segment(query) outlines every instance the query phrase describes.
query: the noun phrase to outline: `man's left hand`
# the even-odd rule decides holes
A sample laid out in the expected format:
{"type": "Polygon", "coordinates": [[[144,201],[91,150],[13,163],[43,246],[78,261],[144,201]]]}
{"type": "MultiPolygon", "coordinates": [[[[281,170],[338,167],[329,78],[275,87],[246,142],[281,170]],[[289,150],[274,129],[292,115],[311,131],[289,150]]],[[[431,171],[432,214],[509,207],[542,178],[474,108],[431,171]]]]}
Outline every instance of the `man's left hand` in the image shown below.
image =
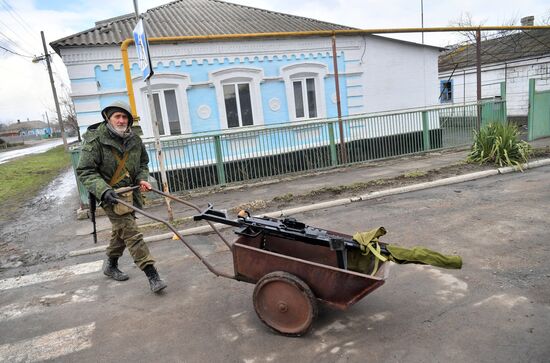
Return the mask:
{"type": "Polygon", "coordinates": [[[146,192],[151,190],[152,188],[151,184],[149,182],[145,181],[140,181],[139,184],[140,188],[138,189],[142,192],[146,192]]]}

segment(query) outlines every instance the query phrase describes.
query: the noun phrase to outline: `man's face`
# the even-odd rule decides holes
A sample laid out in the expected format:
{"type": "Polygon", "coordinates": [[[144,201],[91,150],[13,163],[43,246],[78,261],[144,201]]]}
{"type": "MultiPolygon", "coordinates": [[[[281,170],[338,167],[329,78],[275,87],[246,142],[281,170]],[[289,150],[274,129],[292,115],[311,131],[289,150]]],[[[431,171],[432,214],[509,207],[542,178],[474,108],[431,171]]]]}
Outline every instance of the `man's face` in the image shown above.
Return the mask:
{"type": "Polygon", "coordinates": [[[114,112],[109,119],[109,122],[114,129],[121,133],[125,132],[128,126],[128,117],[126,113],[122,112],[114,112]]]}

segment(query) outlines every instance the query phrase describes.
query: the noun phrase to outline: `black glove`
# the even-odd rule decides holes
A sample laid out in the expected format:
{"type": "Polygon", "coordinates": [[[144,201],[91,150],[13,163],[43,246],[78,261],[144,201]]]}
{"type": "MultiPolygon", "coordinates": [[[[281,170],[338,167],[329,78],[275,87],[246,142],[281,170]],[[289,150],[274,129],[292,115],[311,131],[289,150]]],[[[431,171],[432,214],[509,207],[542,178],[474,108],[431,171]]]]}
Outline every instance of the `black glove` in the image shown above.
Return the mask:
{"type": "Polygon", "coordinates": [[[115,191],[111,189],[108,189],[102,196],[102,201],[111,204],[118,204],[118,201],[115,199],[119,197],[115,191]]]}

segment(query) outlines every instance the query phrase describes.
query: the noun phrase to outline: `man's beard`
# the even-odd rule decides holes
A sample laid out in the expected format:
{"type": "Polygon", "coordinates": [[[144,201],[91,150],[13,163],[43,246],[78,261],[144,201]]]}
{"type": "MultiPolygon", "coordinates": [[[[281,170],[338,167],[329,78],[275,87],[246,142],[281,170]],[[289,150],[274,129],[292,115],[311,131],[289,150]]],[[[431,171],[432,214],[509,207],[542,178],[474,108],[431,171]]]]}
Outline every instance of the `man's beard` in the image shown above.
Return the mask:
{"type": "Polygon", "coordinates": [[[125,133],[127,129],[127,126],[118,126],[114,125],[113,127],[115,131],[121,135],[125,133]]]}
{"type": "Polygon", "coordinates": [[[126,138],[130,137],[132,133],[130,128],[127,126],[118,126],[111,124],[113,123],[108,122],[107,124],[107,128],[115,135],[117,135],[121,137],[122,138],[126,138]]]}

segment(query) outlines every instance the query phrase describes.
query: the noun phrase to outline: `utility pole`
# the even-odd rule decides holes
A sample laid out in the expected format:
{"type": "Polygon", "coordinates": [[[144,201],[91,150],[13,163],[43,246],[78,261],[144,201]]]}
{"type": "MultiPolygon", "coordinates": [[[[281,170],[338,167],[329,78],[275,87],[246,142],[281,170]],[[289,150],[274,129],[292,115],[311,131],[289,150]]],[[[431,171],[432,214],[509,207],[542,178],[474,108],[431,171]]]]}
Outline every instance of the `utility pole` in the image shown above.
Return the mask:
{"type": "MultiPolygon", "coordinates": [[[[44,33],[45,32],[41,31],[41,35],[44,51],[44,57],[43,57],[46,61],[53,95],[57,113],[58,120],[60,127],[62,137],[65,150],[67,150],[68,146],[64,129],[62,117],[57,95],[54,82],[50,61],[50,55],[47,49],[44,33]]],[[[41,57],[35,57],[33,60],[35,63],[43,59],[41,57]]]]}
{"type": "MultiPolygon", "coordinates": [[[[153,67],[152,64],[149,65],[151,73],[146,79],[147,91],[147,95],[149,106],[156,151],[156,157],[157,157],[161,174],[161,179],[162,189],[164,193],[169,193],[169,190],[167,180],[167,176],[164,163],[164,155],[162,151],[162,146],[160,140],[160,136],[158,124],[158,121],[155,110],[155,106],[150,81],[153,71],[153,67]]],[[[173,213],[169,197],[165,197],[165,202],[167,207],[168,217],[170,221],[174,221],[173,213]]],[[[133,0],[136,20],[136,24],[139,23],[140,19],[138,8],[137,0],[133,0]]],[[[146,38],[146,30],[145,23],[143,20],[143,31],[146,38]]],[[[138,46],[136,42],[136,50],[138,46]]]]}
{"type": "MultiPolygon", "coordinates": [[[[424,26],[424,17],[423,4],[423,0],[421,0],[421,27],[423,30],[424,26]]],[[[424,44],[424,33],[422,30],[422,44],[424,44]]]]}
{"type": "Polygon", "coordinates": [[[481,127],[482,107],[482,100],[481,77],[481,33],[480,29],[476,29],[476,78],[477,100],[477,131],[479,131],[481,127]]]}
{"type": "Polygon", "coordinates": [[[345,141],[343,125],[342,116],[339,83],[338,61],[337,58],[336,35],[333,34],[332,39],[332,50],[333,62],[335,81],[335,85],[337,105],[338,121],[339,130],[340,146],[340,162],[343,164],[347,164],[348,160],[347,155],[347,151],[345,141]]]}

